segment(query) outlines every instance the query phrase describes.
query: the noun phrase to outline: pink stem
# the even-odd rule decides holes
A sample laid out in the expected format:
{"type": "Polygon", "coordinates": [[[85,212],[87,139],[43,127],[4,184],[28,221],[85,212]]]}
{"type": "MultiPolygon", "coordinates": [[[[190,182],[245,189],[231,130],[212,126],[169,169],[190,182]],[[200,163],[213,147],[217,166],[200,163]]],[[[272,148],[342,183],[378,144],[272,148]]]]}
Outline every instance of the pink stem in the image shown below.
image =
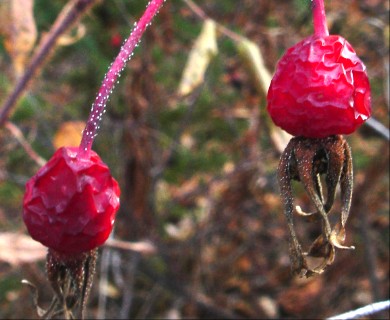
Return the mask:
{"type": "Polygon", "coordinates": [[[121,49],[119,53],[106,74],[93,104],[91,110],[85,129],[84,128],[82,139],[79,148],[79,156],[86,156],[91,149],[95,137],[97,133],[102,116],[105,111],[105,107],[110,95],[121,72],[133,54],[133,50],[137,46],[144,31],[160,8],[165,0],[151,0],[148,5],[143,15],[140,19],[138,23],[136,23],[129,37],[121,49]]]}
{"type": "Polygon", "coordinates": [[[314,33],[315,35],[320,37],[324,37],[329,35],[329,33],[327,25],[325,11],[324,0],[312,0],[312,10],[314,29],[314,33]]]}

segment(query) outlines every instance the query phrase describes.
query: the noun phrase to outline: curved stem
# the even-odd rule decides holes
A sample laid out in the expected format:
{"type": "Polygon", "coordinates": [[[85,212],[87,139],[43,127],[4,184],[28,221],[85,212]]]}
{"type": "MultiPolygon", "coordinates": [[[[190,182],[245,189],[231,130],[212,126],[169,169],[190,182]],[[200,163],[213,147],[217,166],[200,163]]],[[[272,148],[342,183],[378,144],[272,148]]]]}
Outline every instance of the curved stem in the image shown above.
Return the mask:
{"type": "Polygon", "coordinates": [[[324,0],[312,0],[312,10],[314,29],[314,34],[317,36],[324,37],[329,35],[329,33],[327,25],[325,11],[324,0]]]}
{"type": "Polygon", "coordinates": [[[91,148],[95,137],[99,128],[99,123],[103,114],[105,111],[105,107],[120,74],[133,54],[133,50],[137,46],[144,31],[160,8],[165,0],[153,0],[149,2],[143,15],[140,19],[138,23],[135,23],[134,27],[129,37],[121,49],[118,55],[110,67],[105,76],[92,107],[85,129],[84,128],[82,139],[79,148],[79,156],[86,156],[91,148]]]}

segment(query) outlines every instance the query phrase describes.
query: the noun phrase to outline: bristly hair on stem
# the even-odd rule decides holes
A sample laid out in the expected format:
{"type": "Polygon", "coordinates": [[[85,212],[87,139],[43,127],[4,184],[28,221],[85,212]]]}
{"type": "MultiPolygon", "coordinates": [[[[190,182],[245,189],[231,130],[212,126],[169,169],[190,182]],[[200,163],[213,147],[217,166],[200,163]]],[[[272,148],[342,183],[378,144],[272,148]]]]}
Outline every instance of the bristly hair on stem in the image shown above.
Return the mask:
{"type": "Polygon", "coordinates": [[[90,114],[80,143],[78,156],[81,157],[86,156],[91,148],[98,129],[102,116],[105,111],[105,107],[120,74],[123,70],[126,64],[130,59],[132,57],[134,48],[137,46],[145,30],[150,24],[153,18],[165,1],[166,0],[151,0],[148,4],[146,9],[143,15],[138,22],[134,24],[134,27],[129,37],[121,48],[118,55],[110,67],[104,78],[95,100],[92,106],[90,114]]]}
{"type": "Polygon", "coordinates": [[[329,35],[329,33],[326,20],[325,9],[324,0],[312,0],[312,10],[314,29],[314,34],[317,36],[324,37],[329,35]]]}

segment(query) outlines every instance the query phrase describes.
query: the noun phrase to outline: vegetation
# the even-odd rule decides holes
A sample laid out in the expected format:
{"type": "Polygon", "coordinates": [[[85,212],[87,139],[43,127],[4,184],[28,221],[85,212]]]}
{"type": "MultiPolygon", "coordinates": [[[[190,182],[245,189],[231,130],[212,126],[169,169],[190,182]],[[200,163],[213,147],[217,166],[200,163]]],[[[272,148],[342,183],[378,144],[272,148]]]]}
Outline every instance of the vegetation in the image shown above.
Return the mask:
{"type": "MultiPolygon", "coordinates": [[[[276,176],[278,161],[288,139],[273,126],[265,109],[265,91],[259,83],[249,49],[242,49],[242,39],[249,40],[259,48],[264,62],[260,69],[261,79],[273,72],[278,60],[285,50],[312,32],[309,0],[242,1],[168,0],[147,31],[115,88],[93,147],[108,166],[121,187],[121,206],[112,238],[102,247],[86,315],[92,318],[279,318],[323,318],[389,298],[389,192],[388,97],[389,1],[325,1],[330,34],[340,34],[350,42],[367,68],[371,84],[373,120],[346,138],[351,147],[354,165],[354,191],[345,244],[355,246],[355,251],[337,251],[335,261],[323,274],[306,279],[291,276],[288,252],[288,232],[276,176]],[[207,49],[207,55],[193,63],[190,51],[205,48],[197,42],[205,28],[207,17],[217,22],[215,37],[209,32],[202,43],[207,49]],[[201,72],[199,84],[191,77],[189,93],[183,94],[181,80],[189,62],[190,72],[201,72]],[[214,40],[219,50],[213,50],[214,40]],[[200,64],[205,64],[203,76],[200,64]]],[[[45,275],[45,249],[27,237],[21,217],[22,201],[25,183],[61,144],[79,144],[81,121],[86,121],[91,106],[104,75],[134,23],[145,9],[146,1],[113,0],[95,1],[60,39],[42,62],[7,119],[0,126],[0,318],[37,318],[31,287],[20,283],[25,278],[39,291],[38,306],[48,308],[53,293],[45,275]]],[[[11,8],[1,3],[0,44],[0,110],[22,76],[43,38],[51,29],[66,2],[61,0],[31,1],[38,38],[20,57],[23,46],[12,40],[7,27],[16,21],[3,19],[11,8]]],[[[321,224],[308,224],[297,219],[297,233],[306,250],[321,229],[321,224]]],[[[314,209],[300,184],[294,184],[297,205],[308,211],[314,209]]],[[[381,312],[374,318],[388,318],[388,312],[381,312]]],[[[335,213],[341,206],[338,194],[335,213]]]]}

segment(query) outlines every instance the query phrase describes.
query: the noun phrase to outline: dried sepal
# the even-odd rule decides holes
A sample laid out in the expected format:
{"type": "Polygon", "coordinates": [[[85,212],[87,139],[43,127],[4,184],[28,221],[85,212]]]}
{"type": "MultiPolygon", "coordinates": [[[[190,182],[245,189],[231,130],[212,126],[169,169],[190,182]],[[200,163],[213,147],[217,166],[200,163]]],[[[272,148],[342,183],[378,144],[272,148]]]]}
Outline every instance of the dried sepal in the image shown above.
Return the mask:
{"type": "Polygon", "coordinates": [[[33,303],[37,313],[38,317],[46,319],[51,317],[57,302],[57,298],[55,297],[53,298],[51,303],[48,309],[46,310],[40,307],[38,303],[39,297],[39,292],[36,286],[36,285],[25,279],[24,278],[21,282],[21,283],[27,285],[32,293],[33,303]]]}
{"type": "Polygon", "coordinates": [[[97,249],[82,253],[72,257],[62,254],[51,249],[49,249],[47,257],[46,267],[48,279],[55,293],[55,297],[58,302],[56,313],[62,314],[67,319],[83,319],[87,300],[92,286],[93,278],[95,271],[97,256],[97,249]]]}
{"type": "Polygon", "coordinates": [[[293,273],[308,277],[314,274],[321,274],[327,266],[333,263],[335,256],[335,248],[346,249],[354,249],[343,245],[345,240],[345,226],[350,210],[352,196],[353,176],[351,151],[345,139],[339,134],[325,138],[317,139],[298,137],[291,139],[281,157],[278,170],[279,183],[290,235],[290,255],[293,273]],[[303,252],[294,228],[293,216],[294,212],[309,222],[322,221],[322,232],[312,244],[307,253],[303,252]],[[316,212],[305,212],[297,205],[294,211],[291,181],[300,181],[316,208],[316,212]],[[341,193],[341,212],[340,221],[333,228],[327,216],[333,206],[338,184],[340,185],[341,193]],[[321,262],[316,267],[308,267],[306,256],[322,258],[321,262]],[[324,197],[320,175],[325,175],[326,199],[324,197]]]}

